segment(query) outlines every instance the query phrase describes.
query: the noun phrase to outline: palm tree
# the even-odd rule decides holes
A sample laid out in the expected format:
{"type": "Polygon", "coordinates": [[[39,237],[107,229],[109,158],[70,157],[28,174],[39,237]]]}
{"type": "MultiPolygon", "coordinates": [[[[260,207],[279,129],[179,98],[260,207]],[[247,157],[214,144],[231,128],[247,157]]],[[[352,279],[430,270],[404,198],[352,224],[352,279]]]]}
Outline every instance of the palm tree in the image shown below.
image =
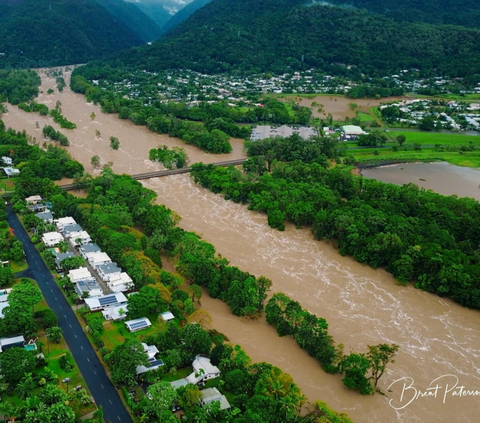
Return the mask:
{"type": "Polygon", "coordinates": [[[14,390],[15,393],[22,399],[26,399],[29,395],[33,390],[35,386],[32,375],[31,373],[27,373],[24,377],[16,386],[14,390]]]}

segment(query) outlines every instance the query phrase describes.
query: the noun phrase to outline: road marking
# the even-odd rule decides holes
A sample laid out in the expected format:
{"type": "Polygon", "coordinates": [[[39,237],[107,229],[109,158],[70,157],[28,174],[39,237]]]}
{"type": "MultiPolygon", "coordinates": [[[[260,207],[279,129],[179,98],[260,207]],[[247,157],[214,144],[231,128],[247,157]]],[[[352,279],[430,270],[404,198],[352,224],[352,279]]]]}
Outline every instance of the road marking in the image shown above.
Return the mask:
{"type": "Polygon", "coordinates": [[[53,289],[51,289],[51,292],[53,292],[53,289]]]}
{"type": "Polygon", "coordinates": [[[89,358],[87,356],[87,361],[90,362],[89,358]]]}
{"type": "Polygon", "coordinates": [[[76,333],[75,336],[74,334],[75,338],[77,338],[78,340],[76,333]]]}
{"type": "Polygon", "coordinates": [[[57,297],[55,297],[55,300],[58,301],[57,297]]]}
{"type": "Polygon", "coordinates": [[[67,317],[64,313],[65,320],[67,317]]]}
{"type": "Polygon", "coordinates": [[[113,404],[110,398],[109,400],[110,404],[114,405],[113,404]]]}
{"type": "Polygon", "coordinates": [[[94,374],[97,375],[97,373],[94,369],[94,374]]]}
{"type": "Polygon", "coordinates": [[[105,389],[102,383],[101,385],[102,389],[105,389]]]}
{"type": "Polygon", "coordinates": [[[120,417],[117,415],[118,420],[121,421],[120,417]]]}
{"type": "Polygon", "coordinates": [[[83,350],[83,346],[81,346],[82,351],[83,350]]]}
{"type": "Polygon", "coordinates": [[[73,325],[69,324],[70,328],[72,328],[72,326],[73,325]]]}

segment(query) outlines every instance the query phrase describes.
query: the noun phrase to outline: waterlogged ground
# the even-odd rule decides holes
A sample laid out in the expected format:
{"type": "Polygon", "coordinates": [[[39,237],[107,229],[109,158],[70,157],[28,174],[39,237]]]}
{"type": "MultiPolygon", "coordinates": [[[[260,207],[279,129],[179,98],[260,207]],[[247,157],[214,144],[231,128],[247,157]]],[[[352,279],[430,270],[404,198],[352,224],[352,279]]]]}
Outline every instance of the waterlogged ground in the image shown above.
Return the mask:
{"type": "MultiPolygon", "coordinates": [[[[257,275],[264,275],[273,281],[272,292],[282,291],[301,303],[309,311],[326,318],[336,342],[345,344],[345,351],[365,351],[367,345],[388,342],[400,345],[400,352],[380,382],[380,387],[387,395],[361,396],[344,388],[339,377],[326,374],[313,359],[298,347],[292,339],[278,337],[274,329],[263,320],[251,321],[234,317],[226,305],[207,296],[202,299],[202,305],[212,315],[216,329],[226,334],[232,342],[241,344],[254,361],[267,361],[290,373],[310,400],[323,399],[331,408],[348,413],[356,423],[471,423],[478,420],[478,396],[452,396],[460,390],[452,387],[456,381],[466,389],[480,391],[480,321],[478,312],[465,309],[449,301],[410,287],[399,287],[387,272],[370,268],[340,255],[332,246],[314,240],[309,230],[290,227],[283,233],[267,227],[265,216],[222,198],[194,184],[187,174],[143,181],[144,185],[158,193],[158,202],[170,207],[182,217],[181,226],[200,234],[234,265],[257,275]],[[421,396],[436,378],[436,396],[421,396]]],[[[61,100],[64,116],[78,124],[78,130],[64,131],[72,142],[68,150],[92,172],[90,161],[92,155],[99,154],[103,163],[111,161],[116,173],[140,173],[161,166],[148,161],[148,150],[161,144],[185,146],[191,162],[199,161],[210,162],[243,157],[241,141],[233,141],[234,153],[225,156],[209,155],[176,139],[151,133],[147,129],[102,113],[98,107],[87,104],[84,98],[65,89],[64,93],[51,95],[41,94],[38,100],[54,107],[56,100],[61,100]],[[110,150],[108,139],[112,135],[120,138],[121,146],[119,151],[110,150]],[[95,129],[100,130],[102,139],[95,139],[95,129]],[[94,121],[89,117],[93,110],[97,114],[94,121]]],[[[24,113],[9,105],[9,113],[3,117],[7,125],[41,138],[40,130],[35,128],[35,122],[50,123],[50,119],[24,113]]],[[[42,74],[42,90],[55,87],[55,82],[42,74]]]]}

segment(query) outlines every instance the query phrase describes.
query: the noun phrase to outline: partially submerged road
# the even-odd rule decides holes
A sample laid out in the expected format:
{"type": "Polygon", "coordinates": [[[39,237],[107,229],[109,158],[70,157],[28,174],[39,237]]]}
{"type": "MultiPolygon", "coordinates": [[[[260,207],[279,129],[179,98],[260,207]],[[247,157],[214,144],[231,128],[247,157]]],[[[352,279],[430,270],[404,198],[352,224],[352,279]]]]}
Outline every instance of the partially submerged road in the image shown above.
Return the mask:
{"type": "Polygon", "coordinates": [[[22,242],[29,268],[18,275],[36,280],[48,305],[56,314],[65,339],[97,405],[103,408],[105,422],[115,423],[132,423],[132,419],[121,400],[114,386],[108,377],[105,370],[71,308],[49,270],[14,212],[8,206],[7,213],[7,220],[10,226],[14,231],[16,237],[22,242]]]}

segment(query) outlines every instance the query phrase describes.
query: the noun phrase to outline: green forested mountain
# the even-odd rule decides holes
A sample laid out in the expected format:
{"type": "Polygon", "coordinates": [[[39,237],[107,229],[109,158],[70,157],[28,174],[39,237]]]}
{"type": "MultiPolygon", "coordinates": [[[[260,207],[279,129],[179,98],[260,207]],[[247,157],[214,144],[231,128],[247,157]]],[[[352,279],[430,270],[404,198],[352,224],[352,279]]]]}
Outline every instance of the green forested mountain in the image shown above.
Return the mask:
{"type": "Polygon", "coordinates": [[[126,0],[126,1],[134,3],[140,10],[148,16],[161,28],[169,21],[172,16],[171,12],[166,9],[164,3],[159,1],[151,0],[136,1],[134,0],[126,0]]]}
{"type": "Polygon", "coordinates": [[[123,0],[95,0],[101,5],[112,15],[129,28],[143,40],[143,41],[148,42],[158,39],[161,33],[160,27],[148,16],[138,8],[135,4],[127,2],[123,0]]]}
{"type": "Polygon", "coordinates": [[[480,2],[476,0],[330,0],[329,3],[344,6],[348,5],[375,13],[382,14],[399,21],[432,23],[435,24],[449,24],[458,25],[476,28],[480,28],[480,2]]]}
{"type": "Polygon", "coordinates": [[[190,3],[180,10],[174,15],[171,18],[164,26],[162,29],[162,32],[165,33],[177,26],[188,19],[194,12],[213,0],[195,0],[190,3]]]}
{"type": "Polygon", "coordinates": [[[26,0],[22,1],[0,0],[0,54],[0,67],[16,66],[31,67],[81,63],[121,49],[125,49],[142,43],[141,39],[128,28],[113,17],[101,6],[93,0],[26,0]]]}
{"type": "Polygon", "coordinates": [[[188,68],[210,73],[237,70],[253,72],[271,71],[282,72],[290,68],[296,69],[316,67],[335,74],[357,75],[361,72],[371,75],[379,75],[405,68],[418,68],[422,74],[461,76],[478,72],[480,68],[480,30],[454,26],[399,22],[381,15],[373,14],[351,8],[342,8],[318,5],[306,6],[304,0],[215,0],[195,12],[187,21],[175,28],[150,47],[138,49],[114,56],[125,64],[152,70],[171,68],[188,68]]]}

